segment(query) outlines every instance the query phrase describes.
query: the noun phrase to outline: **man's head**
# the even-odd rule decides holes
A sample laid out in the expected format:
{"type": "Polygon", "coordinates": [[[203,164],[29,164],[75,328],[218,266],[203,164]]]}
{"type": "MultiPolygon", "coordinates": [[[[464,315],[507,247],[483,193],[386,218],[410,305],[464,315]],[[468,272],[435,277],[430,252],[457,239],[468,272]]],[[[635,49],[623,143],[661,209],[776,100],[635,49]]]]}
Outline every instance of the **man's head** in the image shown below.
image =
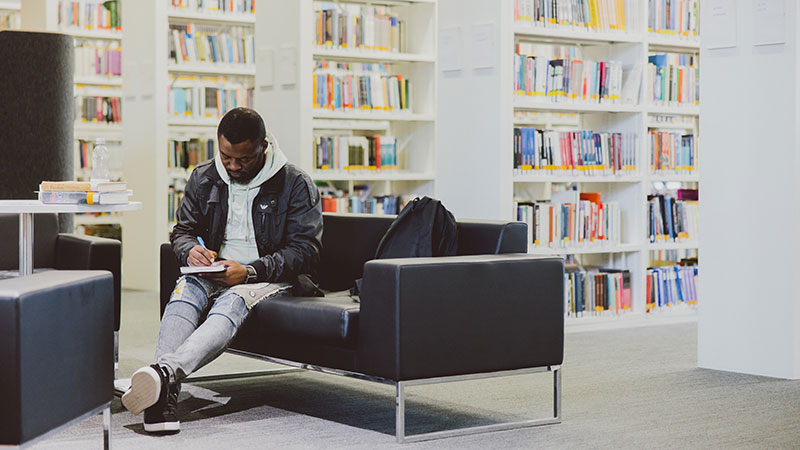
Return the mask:
{"type": "Polygon", "coordinates": [[[266,132],[263,120],[257,112],[248,108],[239,107],[228,111],[221,120],[218,129],[219,153],[223,164],[228,174],[233,181],[240,183],[246,183],[255,177],[264,165],[265,157],[264,153],[267,149],[266,132]]]}

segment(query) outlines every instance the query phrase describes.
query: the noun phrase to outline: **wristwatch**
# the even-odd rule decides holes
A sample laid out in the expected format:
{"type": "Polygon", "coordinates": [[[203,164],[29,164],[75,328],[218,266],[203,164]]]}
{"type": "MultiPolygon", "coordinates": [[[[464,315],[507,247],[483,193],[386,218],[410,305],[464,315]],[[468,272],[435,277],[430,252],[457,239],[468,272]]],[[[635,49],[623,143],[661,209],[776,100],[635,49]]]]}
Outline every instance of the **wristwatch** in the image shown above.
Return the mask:
{"type": "Polygon", "coordinates": [[[252,265],[246,265],[245,267],[247,271],[247,277],[246,275],[245,283],[252,283],[256,281],[257,277],[257,273],[255,269],[252,265]]]}

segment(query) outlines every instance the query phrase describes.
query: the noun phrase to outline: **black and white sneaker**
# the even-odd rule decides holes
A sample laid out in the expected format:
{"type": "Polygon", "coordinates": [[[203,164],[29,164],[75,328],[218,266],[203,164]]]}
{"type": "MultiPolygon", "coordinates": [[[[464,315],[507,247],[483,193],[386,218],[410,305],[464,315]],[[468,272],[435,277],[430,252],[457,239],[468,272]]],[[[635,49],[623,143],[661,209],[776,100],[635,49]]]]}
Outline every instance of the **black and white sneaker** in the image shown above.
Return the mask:
{"type": "Polygon", "coordinates": [[[177,417],[177,406],[180,389],[180,383],[169,383],[165,395],[155,404],[144,410],[144,430],[151,433],[162,432],[176,432],[180,431],[180,423],[177,417]]]}
{"type": "Polygon", "coordinates": [[[138,369],[131,377],[131,386],[121,399],[123,404],[129,411],[135,415],[140,413],[149,407],[157,403],[162,397],[166,397],[166,393],[168,382],[168,374],[165,368],[153,363],[152,365],[138,369]]]}

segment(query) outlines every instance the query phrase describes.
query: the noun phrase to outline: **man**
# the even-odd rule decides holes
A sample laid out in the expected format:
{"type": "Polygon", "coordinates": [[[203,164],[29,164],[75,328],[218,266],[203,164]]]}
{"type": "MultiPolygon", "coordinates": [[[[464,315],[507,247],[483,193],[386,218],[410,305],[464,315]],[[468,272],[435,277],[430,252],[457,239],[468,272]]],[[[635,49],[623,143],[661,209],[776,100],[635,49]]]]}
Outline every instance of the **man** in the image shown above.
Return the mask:
{"type": "Polygon", "coordinates": [[[139,369],[131,377],[131,387],[122,397],[123,405],[135,415],[144,410],[144,427],[147,432],[179,431],[180,426],[176,409],[181,380],[220,355],[228,346],[250,310],[258,301],[286,290],[298,275],[314,273],[321,249],[322,221],[321,204],[317,189],[308,175],[287,162],[274,137],[266,129],[262,118],[252,109],[235,108],[223,117],[218,128],[219,151],[214,160],[199,164],[189,177],[171,238],[173,248],[181,264],[191,266],[224,266],[224,272],[180,276],[161,320],[154,364],[139,369]],[[199,326],[202,315],[207,311],[207,319],[199,326]]]}

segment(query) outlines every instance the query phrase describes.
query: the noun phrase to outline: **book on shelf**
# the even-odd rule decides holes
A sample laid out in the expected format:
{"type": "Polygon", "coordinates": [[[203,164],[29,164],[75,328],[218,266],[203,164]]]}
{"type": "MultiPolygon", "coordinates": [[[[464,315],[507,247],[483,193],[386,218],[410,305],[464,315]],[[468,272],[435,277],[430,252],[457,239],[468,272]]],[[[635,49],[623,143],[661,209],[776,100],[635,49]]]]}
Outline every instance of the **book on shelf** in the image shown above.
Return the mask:
{"type": "Polygon", "coordinates": [[[321,135],[315,137],[314,151],[315,169],[322,170],[393,170],[398,168],[397,147],[397,139],[393,136],[381,135],[359,136],[342,136],[338,135],[332,136],[321,135]]]}
{"type": "Polygon", "coordinates": [[[223,88],[202,86],[186,87],[180,87],[168,86],[168,114],[172,116],[187,117],[195,119],[210,118],[220,118],[228,111],[238,106],[252,108],[254,91],[252,88],[229,89],[223,88]]]}
{"type": "Polygon", "coordinates": [[[696,55],[671,53],[652,54],[648,57],[647,80],[647,86],[651,103],[657,106],[694,106],[699,104],[699,68],[696,64],[696,55]]]}
{"type": "Polygon", "coordinates": [[[90,205],[103,204],[125,204],[129,203],[129,196],[133,194],[131,190],[119,191],[95,191],[91,190],[85,191],[41,190],[38,193],[39,200],[43,203],[48,204],[86,204],[90,205]]]}
{"type": "MultiPolygon", "coordinates": [[[[168,191],[168,199],[167,203],[168,211],[168,222],[176,222],[176,212],[180,203],[184,196],[184,186],[174,184],[169,186],[168,191]]],[[[177,183],[175,180],[173,183],[177,183]]]]}
{"type": "Polygon", "coordinates": [[[215,64],[219,63],[232,64],[255,64],[255,40],[254,32],[238,26],[224,27],[207,25],[199,26],[192,24],[171,24],[168,54],[170,60],[178,64],[203,62],[215,64]]]}
{"type": "Polygon", "coordinates": [[[244,13],[255,13],[255,0],[169,0],[172,7],[176,8],[187,9],[191,11],[206,12],[244,13]]]}
{"type": "Polygon", "coordinates": [[[122,119],[121,114],[121,99],[117,97],[85,96],[75,96],[76,111],[76,115],[81,122],[102,123],[121,123],[122,119]]]}
{"type": "MultiPolygon", "coordinates": [[[[538,100],[560,103],[565,102],[615,105],[622,103],[623,77],[625,71],[620,61],[594,61],[580,57],[580,48],[572,46],[559,46],[518,42],[516,46],[516,52],[514,60],[514,90],[516,95],[533,97],[538,100]]],[[[633,83],[632,77],[626,77],[629,83],[633,83]]]]}
{"type": "Polygon", "coordinates": [[[325,61],[316,61],[313,77],[313,100],[314,108],[324,108],[334,110],[375,110],[388,111],[411,110],[411,83],[407,78],[401,75],[390,75],[391,66],[384,64],[352,63],[340,63],[325,61]]]}
{"type": "Polygon", "coordinates": [[[698,305],[697,286],[698,266],[673,266],[649,267],[646,272],[646,298],[647,312],[651,312],[680,305],[698,305]]]}
{"type": "Polygon", "coordinates": [[[340,197],[335,197],[331,195],[321,195],[323,212],[354,213],[384,215],[394,215],[398,214],[404,204],[400,197],[391,195],[372,197],[363,197],[359,195],[352,195],[340,197]]]}
{"type": "Polygon", "coordinates": [[[684,173],[693,172],[696,168],[696,155],[695,140],[693,135],[676,132],[650,130],[649,135],[650,157],[650,170],[655,173],[684,173]]]}
{"type": "Polygon", "coordinates": [[[315,31],[314,44],[318,46],[347,49],[365,49],[396,52],[401,51],[401,45],[403,37],[404,23],[391,7],[353,4],[354,3],[314,2],[314,27],[315,31]]]}
{"type": "Polygon", "coordinates": [[[74,47],[75,57],[75,75],[84,77],[89,76],[98,76],[121,77],[121,65],[122,53],[121,47],[118,42],[112,41],[93,40],[83,39],[75,39],[74,47]]]}
{"type": "Polygon", "coordinates": [[[59,1],[58,6],[58,23],[61,28],[75,27],[86,30],[121,30],[121,12],[117,0],[91,1],[81,0],[79,1],[59,1]]]}
{"type": "Polygon", "coordinates": [[[193,138],[183,140],[173,139],[168,141],[168,167],[173,168],[191,168],[202,162],[213,158],[215,154],[217,143],[216,139],[210,138],[193,138]]]}
{"type": "Polygon", "coordinates": [[[123,181],[41,181],[39,188],[40,191],[61,191],[84,192],[92,191],[99,192],[127,192],[127,184],[123,181]]]}
{"type": "Polygon", "coordinates": [[[619,269],[584,267],[573,264],[566,264],[564,278],[564,291],[565,313],[570,317],[617,315],[632,310],[631,274],[629,270],[619,269]]]}
{"type": "Polygon", "coordinates": [[[19,30],[21,27],[21,14],[17,11],[10,11],[0,10],[0,31],[5,30],[19,30]]]}
{"type": "MultiPolygon", "coordinates": [[[[699,203],[695,200],[679,200],[668,194],[654,194],[648,196],[648,211],[649,239],[650,243],[692,241],[697,240],[698,235],[699,211],[699,203]]],[[[693,195],[685,190],[682,196],[693,195]]]]}
{"type": "Polygon", "coordinates": [[[619,245],[621,241],[621,214],[619,202],[600,202],[600,194],[590,195],[573,190],[554,192],[551,201],[537,201],[533,202],[519,201],[515,202],[516,219],[528,224],[528,240],[535,248],[568,249],[594,248],[619,245]]]}
{"type": "Polygon", "coordinates": [[[694,37],[698,36],[699,14],[699,6],[700,0],[648,0],[648,32],[673,36],[694,37]]]}
{"type": "Polygon", "coordinates": [[[535,27],[558,28],[599,31],[623,31],[635,29],[634,25],[638,12],[639,0],[571,0],[567,1],[559,0],[514,0],[514,19],[517,23],[530,25],[535,27]]]}
{"type": "Polygon", "coordinates": [[[588,175],[593,176],[632,174],[636,172],[637,136],[633,133],[594,132],[590,130],[568,131],[543,130],[531,127],[516,127],[514,131],[514,169],[520,174],[588,175]]]}
{"type": "MultiPolygon", "coordinates": [[[[82,169],[91,169],[92,165],[92,154],[95,144],[95,140],[77,139],[74,141],[75,157],[75,167],[82,169]]],[[[120,170],[122,154],[121,142],[110,139],[106,144],[110,152],[110,159],[109,163],[112,170],[120,170]]]]}

